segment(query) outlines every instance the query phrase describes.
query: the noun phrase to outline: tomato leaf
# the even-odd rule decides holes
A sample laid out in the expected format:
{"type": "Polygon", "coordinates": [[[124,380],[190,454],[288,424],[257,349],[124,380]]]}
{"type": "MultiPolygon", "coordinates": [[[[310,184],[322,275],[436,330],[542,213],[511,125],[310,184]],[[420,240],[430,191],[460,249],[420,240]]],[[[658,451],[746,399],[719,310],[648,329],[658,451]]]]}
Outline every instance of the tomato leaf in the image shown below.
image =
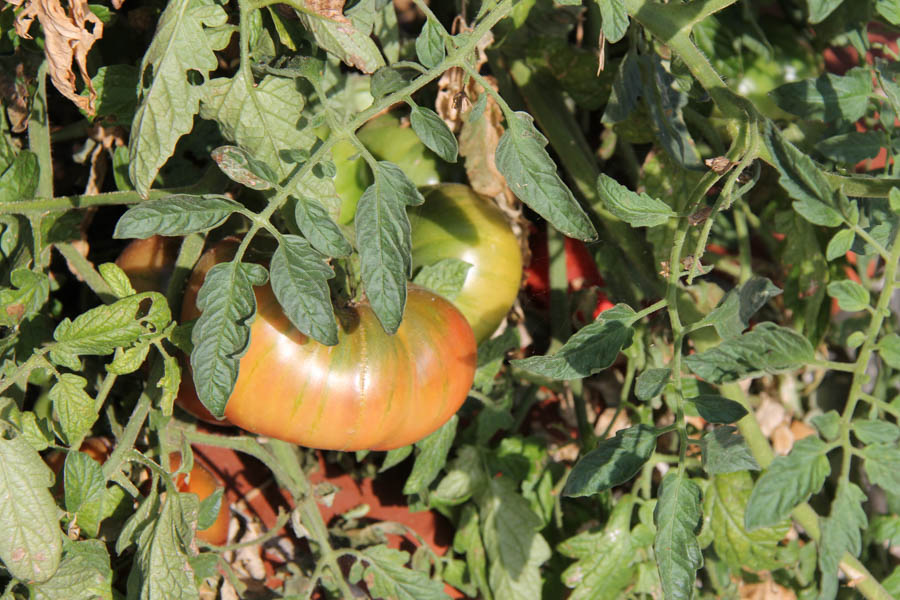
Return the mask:
{"type": "Polygon", "coordinates": [[[367,188],[359,200],[355,219],[357,231],[357,246],[359,250],[363,284],[373,310],[387,333],[394,333],[399,326],[405,306],[407,290],[407,280],[411,272],[411,240],[410,225],[405,206],[422,204],[424,198],[400,168],[390,162],[379,161],[374,174],[374,183],[367,188]]]}
{"type": "Polygon", "coordinates": [[[843,480],[839,483],[829,516],[821,520],[821,536],[818,561],[821,574],[819,599],[832,599],[837,596],[839,565],[846,551],[856,558],[862,550],[862,536],[860,530],[865,530],[868,525],[867,516],[861,505],[869,498],[856,484],[843,480]]]}
{"type": "Polygon", "coordinates": [[[819,120],[831,123],[843,120],[853,122],[865,115],[869,102],[869,98],[873,90],[870,70],[856,67],[843,76],[827,73],[813,79],[787,83],[776,88],[770,94],[781,109],[809,120],[819,120]]]}
{"type": "Polygon", "coordinates": [[[88,380],[71,373],[63,373],[49,391],[48,396],[52,403],[59,420],[60,426],[67,442],[74,447],[79,447],[85,436],[91,429],[98,416],[94,401],[84,390],[88,380]]]}
{"type": "Polygon", "coordinates": [[[747,471],[736,472],[716,475],[706,489],[704,501],[704,514],[709,520],[709,525],[716,554],[732,568],[738,571],[743,568],[759,571],[776,569],[780,564],[776,557],[780,541],[786,536],[791,526],[790,521],[786,519],[767,527],[763,527],[748,531],[744,526],[745,511],[753,486],[753,479],[747,471]]]}
{"type": "Polygon", "coordinates": [[[177,141],[181,136],[191,131],[201,98],[205,92],[205,86],[193,85],[188,73],[198,74],[205,80],[210,72],[219,66],[214,52],[223,49],[230,40],[234,27],[226,25],[228,16],[223,8],[211,0],[177,0],[167,4],[158,21],[155,34],[142,60],[138,96],[138,105],[131,127],[129,176],[136,189],[142,196],[146,196],[159,170],[173,152],[177,141]]]}
{"type": "Polygon", "coordinates": [[[830,282],[827,287],[827,292],[829,296],[837,300],[839,307],[843,310],[850,312],[856,312],[865,310],[870,307],[870,296],[868,290],[858,283],[851,280],[838,281],[830,282]]]}
{"type": "Polygon", "coordinates": [[[900,370],[900,335],[894,333],[883,337],[878,343],[877,350],[881,359],[891,367],[900,370]]]}
{"type": "Polygon", "coordinates": [[[482,536],[489,563],[489,576],[490,588],[496,598],[541,599],[542,579],[540,566],[551,557],[551,549],[542,535],[538,532],[542,526],[542,521],[532,510],[527,500],[514,491],[508,477],[490,478],[485,492],[477,499],[482,519],[482,536]]]}
{"type": "Polygon", "coordinates": [[[128,276],[119,266],[114,263],[104,263],[98,266],[98,271],[109,286],[113,293],[118,298],[123,298],[132,295],[136,293],[129,280],[128,276]]]}
{"type": "Polygon", "coordinates": [[[685,364],[692,372],[711,383],[721,383],[735,381],[768,373],[775,373],[794,369],[813,360],[814,352],[810,342],[800,334],[790,329],[768,322],[763,322],[750,331],[736,338],[725,341],[708,351],[684,357],[685,364]]]}
{"type": "Polygon", "coordinates": [[[302,234],[316,250],[328,257],[344,257],[349,256],[353,249],[325,209],[319,202],[303,197],[297,197],[294,212],[295,219],[302,234]]]}
{"type": "Polygon", "coordinates": [[[701,500],[702,493],[698,485],[681,472],[672,470],[664,477],[660,486],[658,502],[654,510],[654,520],[657,530],[654,546],[663,593],[667,599],[683,599],[688,600],[692,597],[695,584],[696,571],[703,565],[703,559],[697,539],[702,517],[701,500]]]}
{"type": "Polygon", "coordinates": [[[855,238],[855,232],[850,229],[840,229],[832,238],[829,242],[826,249],[826,260],[832,261],[846,254],[852,248],[855,238]]]}
{"type": "Polygon", "coordinates": [[[146,239],[154,235],[176,236],[205,231],[220,226],[232,213],[242,209],[241,205],[227,197],[216,195],[195,196],[182,194],[144,202],[129,209],[120,217],[112,237],[119,239],[132,238],[146,239]]]}
{"type": "Polygon", "coordinates": [[[600,9],[602,31],[606,39],[610,43],[614,43],[620,41],[624,36],[627,31],[629,24],[629,18],[625,6],[624,0],[594,0],[600,9]]]}
{"type": "Polygon", "coordinates": [[[59,566],[51,578],[46,581],[31,586],[31,600],[55,600],[62,598],[69,600],[113,600],[112,586],[114,578],[109,556],[105,543],[100,540],[86,540],[67,543],[59,566]]]}
{"type": "Polygon", "coordinates": [[[211,156],[223,172],[233,181],[254,190],[268,190],[279,183],[278,176],[264,162],[258,161],[241,148],[234,146],[221,146],[212,151],[211,156]]]}
{"type": "Polygon", "coordinates": [[[297,15],[305,28],[311,32],[317,45],[322,49],[337,57],[349,66],[356,68],[365,73],[372,73],[384,65],[384,60],[378,47],[369,35],[369,31],[365,31],[356,26],[354,22],[342,15],[337,18],[326,18],[309,12],[306,3],[298,0],[291,0],[288,4],[297,8],[297,15]]]}
{"type": "Polygon", "coordinates": [[[200,401],[214,416],[223,417],[226,404],[237,379],[240,358],[246,352],[250,339],[249,320],[256,314],[256,300],[252,287],[256,285],[263,285],[267,278],[265,269],[261,265],[233,262],[216,264],[209,271],[197,297],[197,306],[202,312],[192,331],[193,350],[191,356],[194,383],[200,401]]]}
{"type": "Polygon", "coordinates": [[[519,347],[520,343],[518,332],[513,328],[507,328],[501,335],[484,341],[478,347],[478,357],[477,368],[473,385],[488,394],[493,386],[494,379],[499,372],[508,351],[519,347]]]}
{"type": "Polygon", "coordinates": [[[34,196],[38,184],[40,168],[37,155],[27,150],[23,150],[18,153],[12,164],[4,170],[0,176],[0,203],[4,204],[28,199],[34,196]]]}
{"type": "Polygon", "coordinates": [[[646,402],[653,399],[660,394],[668,382],[671,376],[671,369],[667,368],[655,368],[646,370],[637,377],[635,387],[635,394],[638,399],[646,402]]]}
{"type": "Polygon", "coordinates": [[[409,117],[412,128],[423,144],[447,162],[454,163],[458,156],[458,143],[455,137],[446,124],[433,110],[414,105],[409,117]]]}
{"type": "Polygon", "coordinates": [[[688,169],[701,169],[699,156],[684,119],[682,108],[688,104],[688,95],[678,90],[675,78],[663,65],[656,53],[642,56],[643,97],[655,127],[654,132],[660,144],[671,157],[681,166],[688,169]]]}
{"type": "Polygon", "coordinates": [[[713,325],[718,335],[724,339],[732,339],[737,337],[748,327],[751,317],[772,298],[781,294],[782,290],[773,284],[769,279],[757,276],[750,279],[737,288],[730,290],[713,310],[696,326],[705,325],[713,325]]]}
{"type": "Polygon", "coordinates": [[[323,257],[310,247],[306,240],[297,236],[284,235],[283,240],[271,259],[270,272],[272,290],[291,322],[298,330],[325,345],[334,346],[338,341],[337,324],[334,315],[327,280],[334,277],[334,271],[323,261],[323,257]]]}
{"type": "Polygon", "coordinates": [[[138,548],[128,582],[128,596],[150,600],[195,600],[198,596],[198,591],[189,559],[192,554],[190,548],[193,541],[198,509],[198,499],[194,494],[169,493],[157,516],[144,527],[138,538],[138,548]]]}
{"type": "Polygon", "coordinates": [[[877,132],[858,132],[854,131],[844,134],[840,134],[824,139],[816,144],[816,149],[826,157],[837,162],[853,165],[862,160],[875,158],[884,145],[883,135],[877,132]]]}
{"type": "Polygon", "coordinates": [[[413,443],[408,445],[393,449],[387,452],[384,460],[378,471],[380,473],[385,471],[399,464],[412,454],[414,447],[413,443]]]}
{"type": "Polygon", "coordinates": [[[401,89],[410,82],[400,70],[389,67],[382,67],[375,72],[372,76],[370,86],[370,92],[376,102],[385,96],[401,89]]]}
{"type": "Polygon", "coordinates": [[[759,470],[759,466],[746,444],[741,434],[732,426],[722,426],[704,434],[700,440],[700,444],[702,452],[702,464],[708,474],[715,475],[747,470],[759,470]]]}
{"type": "Polygon", "coordinates": [[[106,490],[106,483],[100,464],[88,455],[82,452],[70,450],[67,455],[64,466],[64,480],[65,506],[67,511],[76,515],[78,526],[91,537],[97,537],[104,514],[106,490]]]}
{"type": "Polygon", "coordinates": [[[197,529],[201,531],[210,527],[216,522],[223,502],[224,487],[217,487],[213,493],[200,501],[199,505],[197,529]]]}
{"type": "Polygon", "coordinates": [[[633,330],[617,320],[611,321],[597,320],[576,332],[555,354],[547,356],[536,356],[523,359],[512,360],[512,364],[529,372],[560,380],[566,380],[586,377],[597,373],[611,366],[621,350],[631,345],[633,330]]]}
{"type": "Polygon", "coordinates": [[[862,452],[865,462],[865,470],[871,482],[879,486],[891,494],[900,494],[900,448],[893,444],[869,444],[863,448],[862,452]]]}
{"type": "Polygon", "coordinates": [[[589,218],[558,174],[556,166],[545,149],[547,140],[535,127],[531,116],[523,112],[518,112],[508,118],[508,126],[497,146],[495,157],[497,167],[516,196],[548,221],[558,230],[565,235],[585,241],[597,240],[597,233],[589,218]]]}
{"type": "Polygon", "coordinates": [[[795,507],[820,490],[831,469],[827,456],[825,443],[817,437],[806,437],[796,442],[788,456],[777,456],[755,484],[748,503],[745,516],[745,526],[747,530],[773,525],[786,518],[795,507]]]}
{"type": "Polygon", "coordinates": [[[600,441],[595,448],[583,456],[574,466],[562,492],[564,496],[575,497],[592,495],[622,484],[632,479],[649,459],[656,447],[657,429],[651,426],[640,424],[617,432],[615,437],[600,441]]]}
{"type": "Polygon", "coordinates": [[[597,183],[597,188],[608,210],[618,218],[624,220],[634,227],[652,227],[664,224],[671,218],[677,216],[671,208],[663,202],[644,193],[633,192],[605,174],[600,174],[597,183]]]}
{"type": "Polygon", "coordinates": [[[415,444],[419,451],[413,465],[412,471],[407,479],[402,492],[408,495],[420,493],[425,491],[444,466],[456,434],[458,422],[458,417],[454,414],[441,428],[415,444]]]}
{"type": "Polygon", "coordinates": [[[15,327],[24,319],[29,318],[37,314],[49,298],[50,286],[50,281],[46,274],[25,268],[19,268],[12,271],[9,275],[12,287],[0,289],[0,326],[15,327]]]}
{"type": "Polygon", "coordinates": [[[446,258],[438,261],[431,265],[424,265],[412,280],[417,284],[445,297],[451,301],[456,298],[463,286],[469,271],[473,267],[470,263],[454,258],[446,258]]]}
{"type": "Polygon", "coordinates": [[[443,600],[450,598],[443,592],[443,584],[430,578],[426,573],[405,567],[410,555],[406,551],[395,550],[382,545],[365,548],[362,553],[367,564],[364,572],[358,567],[351,572],[351,582],[357,582],[364,573],[371,591],[375,597],[402,600],[443,600]]]}
{"type": "Polygon", "coordinates": [[[0,497],[13,499],[0,502],[0,527],[4,532],[0,539],[0,560],[12,576],[24,581],[44,582],[54,574],[59,564],[62,552],[62,537],[59,527],[59,510],[49,489],[54,480],[54,475],[38,454],[21,435],[10,440],[0,436],[0,497]]]}
{"type": "Polygon", "coordinates": [[[733,423],[739,420],[748,414],[747,410],[737,402],[728,399],[721,396],[709,394],[704,394],[699,396],[686,399],[695,405],[700,416],[710,423],[733,423]]]}
{"type": "Polygon", "coordinates": [[[443,27],[433,19],[428,18],[421,32],[415,42],[416,53],[420,63],[427,68],[431,69],[435,67],[443,61],[445,56],[445,50],[443,32],[443,27]]]}

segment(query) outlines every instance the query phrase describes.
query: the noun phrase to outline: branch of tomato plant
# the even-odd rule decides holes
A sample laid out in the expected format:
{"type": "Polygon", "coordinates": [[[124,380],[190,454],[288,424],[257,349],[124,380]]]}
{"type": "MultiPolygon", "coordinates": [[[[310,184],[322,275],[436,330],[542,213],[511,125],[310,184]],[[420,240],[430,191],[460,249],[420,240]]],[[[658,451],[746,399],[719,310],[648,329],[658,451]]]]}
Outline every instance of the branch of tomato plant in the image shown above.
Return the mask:
{"type": "Polygon", "coordinates": [[[87,260],[85,256],[75,248],[69,242],[62,242],[54,245],[60,253],[65,258],[76,277],[80,277],[104,304],[110,304],[114,302],[118,299],[109,285],[96,270],[91,262],[87,260]]]}
{"type": "Polygon", "coordinates": [[[281,534],[281,530],[286,526],[291,517],[291,513],[285,511],[280,507],[276,520],[268,531],[252,539],[231,544],[218,546],[199,539],[197,541],[200,547],[212,550],[218,552],[224,552],[237,550],[246,547],[254,546],[262,544],[269,540],[277,537],[281,534]]]}

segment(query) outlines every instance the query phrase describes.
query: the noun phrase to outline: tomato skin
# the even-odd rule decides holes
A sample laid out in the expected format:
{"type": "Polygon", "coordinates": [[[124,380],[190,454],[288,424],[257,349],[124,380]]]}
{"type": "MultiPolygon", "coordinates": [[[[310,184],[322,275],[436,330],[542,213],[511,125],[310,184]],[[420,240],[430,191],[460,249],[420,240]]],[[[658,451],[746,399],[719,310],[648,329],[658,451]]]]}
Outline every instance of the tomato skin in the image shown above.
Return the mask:
{"type": "MultiPolygon", "coordinates": [[[[179,474],[175,482],[180,492],[196,494],[201,501],[213,494],[220,485],[214,476],[204,467],[195,461],[188,478],[183,474],[179,474]]],[[[209,528],[196,532],[198,538],[214,545],[224,545],[227,541],[230,516],[229,503],[224,496],[215,522],[209,528]]],[[[178,452],[169,454],[170,470],[174,473],[181,466],[181,456],[178,452]]]]}
{"type": "Polygon", "coordinates": [[[447,183],[424,189],[425,203],[408,210],[412,231],[412,260],[414,269],[448,258],[460,259],[472,265],[460,292],[452,302],[463,314],[471,325],[477,341],[482,341],[491,335],[506,316],[516,299],[522,279],[522,259],[518,241],[510,228],[505,216],[492,202],[465,185],[447,183]]]}
{"type": "Polygon", "coordinates": [[[165,292],[175,264],[181,243],[181,238],[155,235],[145,239],[135,239],[124,249],[115,262],[128,276],[135,291],[139,293],[153,291],[165,292]]]}
{"type": "MultiPolygon", "coordinates": [[[[328,347],[307,337],[291,326],[268,285],[256,287],[257,315],[251,326],[251,341],[247,352],[241,360],[238,380],[224,411],[228,422],[252,432],[309,447],[349,451],[365,449],[388,450],[416,442],[442,426],[463,404],[474,378],[476,350],[474,335],[464,316],[444,298],[410,284],[403,321],[395,335],[386,334],[367,303],[338,310],[339,344],[328,347]]],[[[230,259],[236,248],[236,243],[219,244],[202,256],[189,281],[182,310],[182,321],[199,316],[194,301],[208,270],[216,263],[230,259]]]]}
{"type": "Polygon", "coordinates": [[[369,121],[357,132],[357,136],[376,159],[389,161],[399,166],[417,187],[437,184],[443,179],[442,172],[447,170],[445,163],[422,143],[411,127],[402,127],[400,118],[395,113],[387,113],[369,121]]]}

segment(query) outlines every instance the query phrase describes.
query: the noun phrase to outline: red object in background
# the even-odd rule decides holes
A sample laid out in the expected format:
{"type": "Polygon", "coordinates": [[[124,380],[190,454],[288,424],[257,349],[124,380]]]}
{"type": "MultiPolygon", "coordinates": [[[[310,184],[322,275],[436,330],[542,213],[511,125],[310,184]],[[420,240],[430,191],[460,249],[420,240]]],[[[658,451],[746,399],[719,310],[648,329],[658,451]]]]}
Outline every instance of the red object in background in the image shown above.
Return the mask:
{"type": "MultiPolygon", "coordinates": [[[[534,226],[529,239],[532,259],[525,271],[525,288],[543,305],[548,305],[550,288],[549,277],[549,269],[550,263],[545,226],[534,226]]],[[[583,242],[567,237],[564,240],[568,286],[570,292],[592,287],[603,288],[604,282],[593,257],[583,242]]],[[[594,319],[602,312],[615,306],[601,289],[597,289],[597,304],[593,315],[594,319]]]]}

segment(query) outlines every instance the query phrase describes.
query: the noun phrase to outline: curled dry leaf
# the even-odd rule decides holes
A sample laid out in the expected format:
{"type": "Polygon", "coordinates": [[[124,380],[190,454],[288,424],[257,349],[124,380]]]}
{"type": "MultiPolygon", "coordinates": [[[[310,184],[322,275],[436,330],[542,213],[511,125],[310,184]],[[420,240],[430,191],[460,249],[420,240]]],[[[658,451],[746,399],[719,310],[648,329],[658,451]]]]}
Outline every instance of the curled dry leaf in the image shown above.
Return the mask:
{"type": "MultiPolygon", "coordinates": [[[[28,32],[32,22],[37,18],[44,30],[45,50],[50,77],[57,90],[91,116],[95,113],[94,105],[97,95],[86,69],[87,54],[93,45],[103,34],[103,22],[89,10],[87,0],[70,0],[68,15],[58,0],[30,0],[16,20],[15,25],[16,32],[21,38],[32,39],[28,32]],[[82,78],[89,90],[89,95],[86,99],[75,91],[75,76],[72,70],[73,58],[77,64],[82,78]]],[[[23,0],[6,0],[15,5],[21,5],[23,0]]]]}

